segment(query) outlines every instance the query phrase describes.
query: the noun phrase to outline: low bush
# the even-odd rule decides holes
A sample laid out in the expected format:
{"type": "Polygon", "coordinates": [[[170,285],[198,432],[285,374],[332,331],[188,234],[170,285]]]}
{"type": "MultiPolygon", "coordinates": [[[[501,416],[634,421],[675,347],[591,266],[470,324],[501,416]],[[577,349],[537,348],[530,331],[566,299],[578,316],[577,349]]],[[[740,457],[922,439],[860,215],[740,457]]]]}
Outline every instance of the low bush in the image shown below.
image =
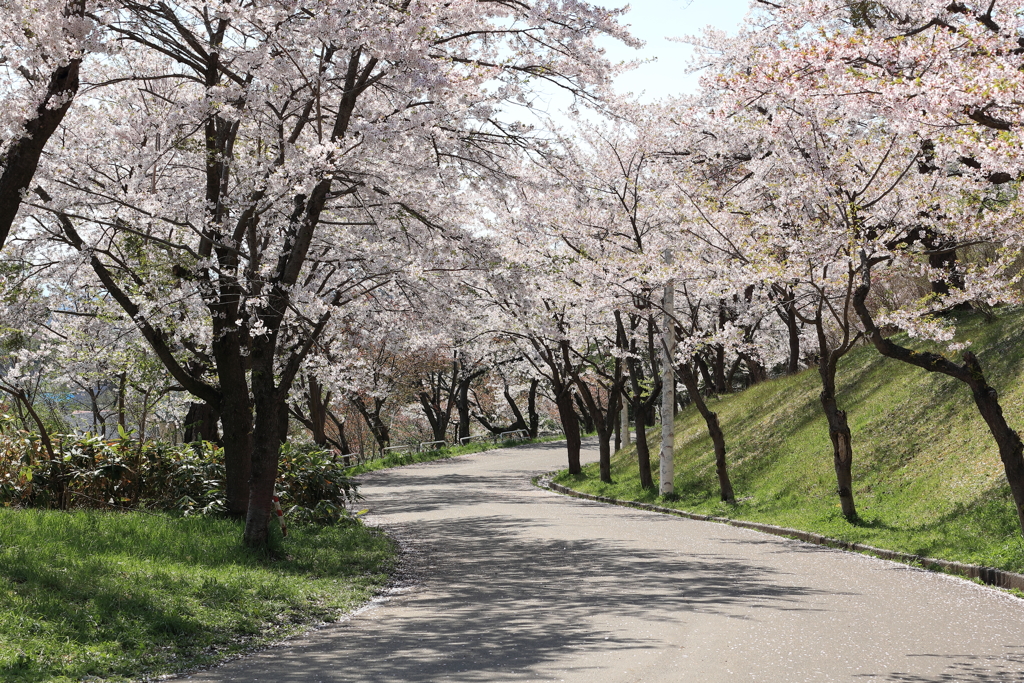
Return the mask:
{"type": "MultiPolygon", "coordinates": [[[[154,441],[137,441],[124,432],[116,441],[93,435],[59,435],[54,438],[52,458],[36,436],[19,430],[0,435],[0,504],[6,507],[53,509],[126,509],[175,510],[188,514],[206,514],[224,511],[224,466],[222,449],[209,442],[175,445],[154,441]]],[[[355,519],[349,508],[359,498],[355,484],[329,453],[313,446],[288,444],[281,451],[278,493],[283,507],[298,521],[336,523],[355,519]]]]}

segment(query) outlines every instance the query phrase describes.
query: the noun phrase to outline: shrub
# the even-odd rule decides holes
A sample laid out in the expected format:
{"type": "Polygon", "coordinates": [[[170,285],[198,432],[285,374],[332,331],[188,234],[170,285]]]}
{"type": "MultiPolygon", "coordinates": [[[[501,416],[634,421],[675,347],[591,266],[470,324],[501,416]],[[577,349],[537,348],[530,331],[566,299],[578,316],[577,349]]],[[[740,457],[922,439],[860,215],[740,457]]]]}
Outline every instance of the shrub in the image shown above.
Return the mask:
{"type": "MultiPolygon", "coordinates": [[[[55,457],[50,459],[34,434],[19,431],[0,436],[0,504],[9,507],[27,507],[49,509],[138,509],[175,510],[188,514],[205,514],[221,512],[225,509],[223,493],[224,466],[222,449],[209,442],[175,445],[154,441],[139,442],[123,431],[120,439],[111,441],[95,435],[59,435],[54,438],[55,457]]],[[[282,449],[278,490],[282,503],[296,520],[326,524],[355,519],[348,506],[358,499],[356,487],[330,453],[316,447],[288,444],[282,449]]]]}

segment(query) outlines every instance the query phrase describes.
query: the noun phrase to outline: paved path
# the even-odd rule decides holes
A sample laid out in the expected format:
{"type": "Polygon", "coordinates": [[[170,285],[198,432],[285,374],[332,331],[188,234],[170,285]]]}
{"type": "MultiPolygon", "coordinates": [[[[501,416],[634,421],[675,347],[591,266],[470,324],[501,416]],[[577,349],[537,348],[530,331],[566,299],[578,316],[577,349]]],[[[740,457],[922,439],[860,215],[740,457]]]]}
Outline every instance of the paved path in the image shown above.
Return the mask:
{"type": "Polygon", "coordinates": [[[409,588],[346,621],[268,651],[192,677],[196,681],[339,682],[416,682],[563,681],[577,683],[870,681],[1004,683],[1024,681],[1024,601],[956,579],[858,555],[819,548],[742,529],[575,500],[530,487],[530,475],[563,467],[564,448],[554,444],[496,451],[365,476],[363,489],[374,523],[384,525],[406,542],[412,582],[409,588]]]}

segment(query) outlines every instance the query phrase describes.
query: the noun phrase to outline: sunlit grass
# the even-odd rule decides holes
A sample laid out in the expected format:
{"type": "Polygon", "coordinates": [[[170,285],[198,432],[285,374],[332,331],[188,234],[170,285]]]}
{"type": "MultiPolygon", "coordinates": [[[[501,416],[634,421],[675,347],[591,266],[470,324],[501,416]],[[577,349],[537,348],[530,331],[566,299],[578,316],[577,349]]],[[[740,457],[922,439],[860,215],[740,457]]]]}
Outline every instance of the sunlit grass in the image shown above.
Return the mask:
{"type": "Polygon", "coordinates": [[[318,621],[326,621],[372,597],[385,584],[395,553],[389,541],[376,531],[362,526],[292,528],[286,540],[276,539],[285,558],[276,560],[250,552],[241,545],[241,524],[224,519],[131,513],[0,510],[0,681],[78,681],[89,675],[117,680],[182,670],[288,635],[318,621]]]}
{"type": "MultiPolygon", "coordinates": [[[[561,472],[557,481],[589,493],[662,504],[692,511],[782,525],[901,551],[1024,571],[1024,543],[996,447],[967,390],[961,382],[881,357],[872,347],[857,347],[839,366],[839,406],[847,411],[853,436],[855,497],[860,519],[852,524],[840,515],[828,430],[818,399],[820,384],[816,370],[768,382],[709,403],[721,420],[727,443],[730,472],[739,502],[733,507],[719,502],[712,446],[702,419],[691,407],[678,416],[676,429],[675,486],[679,500],[666,502],[638,485],[635,448],[621,450],[613,460],[613,485],[601,484],[595,464],[587,467],[579,479],[561,472]]],[[[1012,311],[991,324],[970,316],[962,320],[961,336],[972,340],[991,384],[999,391],[1004,412],[1011,425],[1024,430],[1024,344],[1021,340],[1024,314],[1012,311]]],[[[648,431],[656,477],[660,425],[648,431]]]]}

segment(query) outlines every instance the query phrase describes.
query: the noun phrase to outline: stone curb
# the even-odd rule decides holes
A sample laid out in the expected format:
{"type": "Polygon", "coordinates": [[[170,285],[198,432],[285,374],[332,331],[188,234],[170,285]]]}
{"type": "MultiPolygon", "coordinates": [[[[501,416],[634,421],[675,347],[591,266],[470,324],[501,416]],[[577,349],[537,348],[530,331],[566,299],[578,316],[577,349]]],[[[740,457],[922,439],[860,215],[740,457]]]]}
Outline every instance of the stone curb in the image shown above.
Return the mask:
{"type": "Polygon", "coordinates": [[[772,535],[797,539],[811,544],[872,555],[879,558],[922,567],[972,579],[978,579],[984,583],[998,588],[1024,590],[1024,575],[992,568],[898,552],[832,538],[811,532],[736,519],[705,515],[649,504],[583,493],[555,483],[547,476],[537,478],[537,486],[572,497],[603,503],[662,513],[696,520],[720,523],[753,530],[772,535]]]}

